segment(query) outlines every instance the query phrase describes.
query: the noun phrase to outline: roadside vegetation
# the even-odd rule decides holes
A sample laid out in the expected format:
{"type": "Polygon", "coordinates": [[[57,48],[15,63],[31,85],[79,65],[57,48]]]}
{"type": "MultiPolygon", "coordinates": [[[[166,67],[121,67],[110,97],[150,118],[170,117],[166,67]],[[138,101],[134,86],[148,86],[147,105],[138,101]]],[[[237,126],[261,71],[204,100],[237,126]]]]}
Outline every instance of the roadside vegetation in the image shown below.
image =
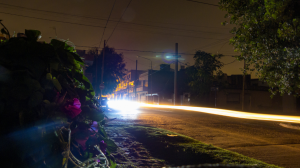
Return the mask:
{"type": "MultiPolygon", "coordinates": [[[[36,30],[25,30],[25,34],[19,34],[17,38],[13,36],[0,42],[0,67],[5,70],[0,75],[0,149],[2,156],[2,167],[45,168],[72,167],[93,164],[96,166],[100,163],[108,167],[109,162],[111,167],[115,167],[114,160],[110,153],[116,151],[117,147],[114,142],[109,139],[103,127],[105,123],[105,117],[102,111],[97,107],[98,103],[95,97],[95,93],[93,88],[87,77],[83,73],[83,69],[84,63],[74,48],[62,40],[52,39],[50,43],[38,41],[42,32],[36,30]]],[[[8,30],[3,28],[0,32],[4,32],[10,36],[8,30]]]]}
{"type": "Polygon", "coordinates": [[[256,168],[279,168],[278,166],[272,165],[243,155],[220,148],[214,146],[210,144],[206,144],[186,136],[179,134],[166,130],[158,128],[141,126],[129,126],[124,128],[127,131],[133,136],[135,137],[137,141],[142,143],[151,153],[152,156],[161,159],[165,160],[168,165],[175,166],[189,165],[208,164],[216,164],[235,165],[252,166],[256,168]]]}

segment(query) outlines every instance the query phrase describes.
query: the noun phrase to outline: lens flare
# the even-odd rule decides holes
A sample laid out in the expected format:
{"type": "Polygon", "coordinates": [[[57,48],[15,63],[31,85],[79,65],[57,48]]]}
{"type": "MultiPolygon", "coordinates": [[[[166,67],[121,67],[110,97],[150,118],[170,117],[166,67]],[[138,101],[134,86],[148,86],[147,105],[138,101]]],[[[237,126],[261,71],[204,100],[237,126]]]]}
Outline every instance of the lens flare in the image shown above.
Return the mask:
{"type": "Polygon", "coordinates": [[[119,110],[124,112],[128,112],[137,111],[137,110],[140,106],[140,103],[138,103],[131,101],[121,100],[117,100],[119,101],[108,101],[107,104],[108,102],[108,107],[112,109],[119,110]]]}

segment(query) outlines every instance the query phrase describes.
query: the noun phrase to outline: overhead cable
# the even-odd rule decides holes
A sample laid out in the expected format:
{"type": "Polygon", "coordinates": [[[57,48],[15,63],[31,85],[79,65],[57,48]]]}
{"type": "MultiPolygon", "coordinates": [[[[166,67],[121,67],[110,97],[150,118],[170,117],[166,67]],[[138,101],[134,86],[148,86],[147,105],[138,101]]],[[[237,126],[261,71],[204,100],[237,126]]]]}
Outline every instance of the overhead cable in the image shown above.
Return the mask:
{"type": "Polygon", "coordinates": [[[203,4],[208,5],[219,7],[219,5],[207,3],[193,0],[187,0],[187,1],[199,3],[203,4]]]}
{"type": "Polygon", "coordinates": [[[116,25],[113,30],[113,31],[107,40],[108,43],[109,40],[113,34],[115,30],[120,22],[122,18],[129,6],[131,4],[132,0],[130,0],[128,4],[123,13],[119,19],[116,25]]]}
{"type": "Polygon", "coordinates": [[[41,18],[29,16],[23,15],[15,14],[4,12],[0,12],[1,13],[10,15],[23,17],[36,19],[50,21],[64,23],[77,25],[86,26],[93,27],[102,28],[106,28],[102,26],[91,25],[78,23],[71,22],[61,21],[50,19],[41,18]]]}
{"type": "MultiPolygon", "coordinates": [[[[117,24],[121,23],[123,24],[127,24],[143,26],[158,28],[169,29],[179,30],[186,31],[197,32],[208,33],[219,34],[223,34],[221,33],[214,32],[198,31],[200,30],[183,29],[170,27],[160,26],[146,24],[140,23],[124,22],[120,22],[120,18],[118,21],[108,19],[108,21],[113,22],[117,22],[117,24]]],[[[107,19],[96,18],[96,17],[83,16],[71,14],[59,12],[57,12],[45,10],[36,9],[30,8],[19,6],[13,5],[2,3],[0,3],[2,5],[10,6],[24,9],[29,10],[44,12],[58,14],[66,16],[79,17],[83,18],[92,19],[98,20],[107,21],[107,19]]],[[[129,5],[131,2],[130,0],[130,2],[129,5]]],[[[185,24],[180,24],[183,25],[185,24]]],[[[204,27],[203,25],[202,27],[204,27]]],[[[123,13],[124,15],[124,12],[123,13]]]]}
{"type": "Polygon", "coordinates": [[[99,47],[99,49],[102,43],[103,38],[105,33],[106,28],[111,15],[115,5],[116,1],[117,0],[115,0],[113,4],[113,6],[111,10],[108,18],[105,26],[103,32],[100,42],[99,47]]]}

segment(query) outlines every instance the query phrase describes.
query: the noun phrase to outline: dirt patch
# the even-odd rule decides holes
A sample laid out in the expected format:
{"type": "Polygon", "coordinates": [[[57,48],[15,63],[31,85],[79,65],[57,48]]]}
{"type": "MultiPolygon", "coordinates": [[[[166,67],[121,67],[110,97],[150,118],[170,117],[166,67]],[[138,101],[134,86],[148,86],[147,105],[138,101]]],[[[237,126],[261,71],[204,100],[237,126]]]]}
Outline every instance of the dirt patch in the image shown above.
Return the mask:
{"type": "Polygon", "coordinates": [[[152,157],[149,152],[143,145],[143,144],[137,141],[136,138],[129,134],[124,128],[125,127],[130,125],[130,124],[122,122],[118,122],[117,120],[113,122],[110,122],[105,128],[105,129],[108,135],[116,144],[119,148],[117,152],[117,153],[112,154],[115,158],[119,168],[130,168],[141,167],[145,168],[149,167],[160,167],[169,166],[164,162],[166,161],[162,160],[152,157]]]}

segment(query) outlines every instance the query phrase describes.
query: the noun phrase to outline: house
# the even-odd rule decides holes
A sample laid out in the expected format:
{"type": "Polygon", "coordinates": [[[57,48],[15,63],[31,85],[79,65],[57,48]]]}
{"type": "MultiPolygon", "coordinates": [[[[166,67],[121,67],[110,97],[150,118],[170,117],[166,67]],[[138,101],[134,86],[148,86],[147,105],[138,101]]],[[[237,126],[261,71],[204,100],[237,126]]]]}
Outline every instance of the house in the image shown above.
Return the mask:
{"type": "MultiPolygon", "coordinates": [[[[120,83],[116,90],[110,97],[116,99],[122,99],[135,100],[141,102],[155,103],[164,104],[173,104],[174,88],[174,70],[170,68],[170,64],[160,64],[160,70],[137,71],[138,77],[139,78],[135,78],[135,70],[131,70],[124,76],[124,80],[120,82],[120,83]]],[[[187,90],[184,88],[182,82],[186,76],[183,66],[179,72],[178,70],[178,92],[181,98],[180,102],[186,105],[190,105],[186,103],[188,103],[190,98],[189,94],[183,92],[187,90]]]]}
{"type": "MultiPolygon", "coordinates": [[[[264,113],[292,114],[292,115],[296,114],[300,114],[300,109],[299,105],[300,99],[286,94],[282,96],[278,95],[278,94],[271,98],[271,93],[267,90],[269,89],[268,84],[257,79],[251,79],[251,75],[246,75],[245,79],[244,102],[244,111],[264,113]]],[[[217,108],[231,109],[234,110],[242,110],[242,102],[243,92],[242,87],[243,75],[232,75],[227,77],[228,86],[220,89],[217,91],[211,91],[210,98],[210,107],[214,107],[216,103],[217,108]]]]}

